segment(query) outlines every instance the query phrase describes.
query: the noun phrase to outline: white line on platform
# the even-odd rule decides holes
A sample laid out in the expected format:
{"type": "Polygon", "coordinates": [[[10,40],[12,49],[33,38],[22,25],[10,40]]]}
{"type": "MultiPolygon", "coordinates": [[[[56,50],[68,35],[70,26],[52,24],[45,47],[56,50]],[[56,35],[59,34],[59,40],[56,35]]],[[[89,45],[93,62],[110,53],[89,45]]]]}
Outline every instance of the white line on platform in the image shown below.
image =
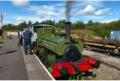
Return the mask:
{"type": "Polygon", "coordinates": [[[38,61],[42,66],[46,72],[47,72],[51,79],[55,81],[55,80],[51,74],[43,64],[40,60],[36,55],[37,54],[33,54],[36,58],[38,61]]]}
{"type": "MultiPolygon", "coordinates": [[[[55,80],[51,74],[46,68],[40,60],[36,55],[37,54],[33,54],[34,57],[35,55],[35,57],[38,61],[40,64],[40,66],[41,64],[43,68],[47,73],[53,81],[55,81],[55,80]]],[[[21,48],[23,55],[24,58],[24,54],[25,54],[22,47],[21,48]]],[[[24,60],[25,62],[25,57],[24,60]]],[[[28,74],[28,69],[27,72],[28,74]]],[[[47,81],[46,79],[45,81],[47,81]]],[[[26,67],[27,69],[27,66],[26,67]]],[[[28,77],[29,77],[29,76],[28,75],[28,77]]],[[[50,81],[50,80],[49,79],[49,81],[50,81]]]]}

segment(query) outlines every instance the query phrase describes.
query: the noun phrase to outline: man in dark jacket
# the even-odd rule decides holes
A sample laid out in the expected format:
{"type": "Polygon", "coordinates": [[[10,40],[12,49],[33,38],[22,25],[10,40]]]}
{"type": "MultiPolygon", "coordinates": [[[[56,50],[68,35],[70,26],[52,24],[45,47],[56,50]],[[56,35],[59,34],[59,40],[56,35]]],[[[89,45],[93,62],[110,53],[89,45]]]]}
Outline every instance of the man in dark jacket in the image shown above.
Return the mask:
{"type": "Polygon", "coordinates": [[[29,29],[30,28],[28,28],[24,30],[23,33],[24,46],[25,54],[28,54],[28,46],[29,48],[29,53],[32,54],[32,49],[31,38],[33,34],[32,33],[29,29]]]}

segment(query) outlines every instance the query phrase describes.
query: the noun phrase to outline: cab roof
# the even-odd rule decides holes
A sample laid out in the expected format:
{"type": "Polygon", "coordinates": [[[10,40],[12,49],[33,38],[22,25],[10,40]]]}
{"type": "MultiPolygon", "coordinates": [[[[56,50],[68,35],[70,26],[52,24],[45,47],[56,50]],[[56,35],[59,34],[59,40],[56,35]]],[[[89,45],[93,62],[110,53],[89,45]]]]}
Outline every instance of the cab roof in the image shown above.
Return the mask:
{"type": "Polygon", "coordinates": [[[42,26],[43,28],[43,26],[47,27],[51,27],[53,25],[43,24],[37,24],[32,26],[42,26]]]}

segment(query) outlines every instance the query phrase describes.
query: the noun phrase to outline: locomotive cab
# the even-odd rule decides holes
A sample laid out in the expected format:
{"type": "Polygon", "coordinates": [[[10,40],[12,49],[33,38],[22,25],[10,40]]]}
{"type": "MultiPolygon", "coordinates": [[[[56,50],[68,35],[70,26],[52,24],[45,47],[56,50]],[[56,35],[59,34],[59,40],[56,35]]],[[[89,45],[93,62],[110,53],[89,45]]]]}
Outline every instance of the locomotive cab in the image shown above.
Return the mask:
{"type": "Polygon", "coordinates": [[[44,30],[47,26],[48,28],[53,26],[45,24],[40,24],[34,25],[34,24],[30,26],[30,30],[32,31],[33,35],[31,39],[32,43],[33,50],[34,48],[35,47],[37,46],[38,32],[37,34],[38,30],[42,30],[43,33],[44,31],[44,30]]]}

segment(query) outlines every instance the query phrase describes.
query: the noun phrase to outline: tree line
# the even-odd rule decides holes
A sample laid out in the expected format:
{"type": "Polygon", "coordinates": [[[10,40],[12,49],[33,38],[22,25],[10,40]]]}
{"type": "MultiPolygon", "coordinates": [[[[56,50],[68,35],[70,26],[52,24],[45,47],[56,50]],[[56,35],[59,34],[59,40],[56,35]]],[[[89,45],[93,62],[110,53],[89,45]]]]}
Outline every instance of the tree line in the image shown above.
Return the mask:
{"type": "MultiPolygon", "coordinates": [[[[89,34],[94,34],[92,35],[98,36],[103,38],[108,37],[110,36],[110,32],[113,31],[119,31],[120,29],[120,20],[114,21],[107,23],[94,22],[91,20],[90,20],[86,23],[85,23],[81,21],[79,21],[72,23],[72,30],[75,31],[80,32],[82,30],[83,33],[84,31],[89,34]]],[[[24,29],[22,28],[26,28],[29,27],[32,23],[30,20],[27,24],[25,21],[17,25],[9,24],[3,25],[3,30],[6,31],[18,31],[24,29]]],[[[52,25],[56,28],[60,29],[65,30],[66,26],[65,24],[65,20],[60,20],[60,21],[56,23],[55,21],[50,20],[46,20],[41,22],[36,21],[36,22],[32,24],[39,24],[39,23],[43,24],[47,24],[52,25]]]]}

